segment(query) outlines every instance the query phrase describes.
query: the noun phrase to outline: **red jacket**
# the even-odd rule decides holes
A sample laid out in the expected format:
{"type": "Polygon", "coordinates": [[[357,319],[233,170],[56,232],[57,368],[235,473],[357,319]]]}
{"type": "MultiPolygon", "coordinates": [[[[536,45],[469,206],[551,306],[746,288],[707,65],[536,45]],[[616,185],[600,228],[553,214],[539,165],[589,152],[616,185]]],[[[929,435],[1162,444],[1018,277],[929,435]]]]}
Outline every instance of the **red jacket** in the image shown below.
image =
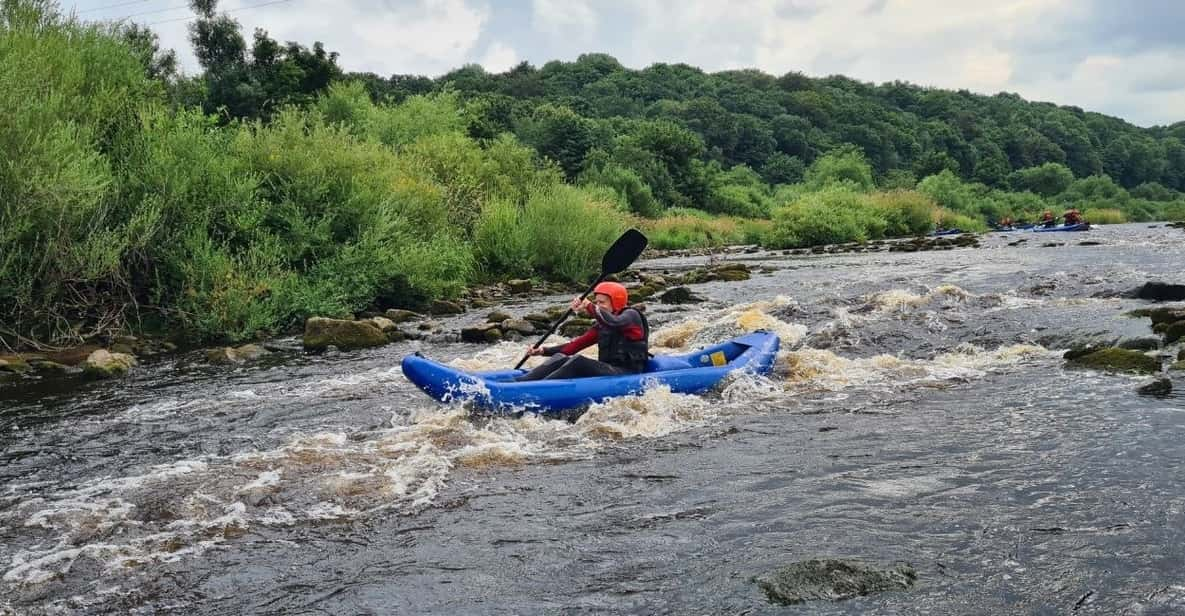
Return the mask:
{"type": "Polygon", "coordinates": [[[596,319],[596,324],[581,335],[565,344],[551,347],[545,350],[546,355],[561,353],[568,355],[573,355],[586,348],[598,342],[600,328],[618,329],[624,338],[631,341],[638,341],[643,339],[645,335],[641,318],[636,309],[624,308],[621,313],[613,314],[590,304],[587,310],[588,315],[596,319]]]}

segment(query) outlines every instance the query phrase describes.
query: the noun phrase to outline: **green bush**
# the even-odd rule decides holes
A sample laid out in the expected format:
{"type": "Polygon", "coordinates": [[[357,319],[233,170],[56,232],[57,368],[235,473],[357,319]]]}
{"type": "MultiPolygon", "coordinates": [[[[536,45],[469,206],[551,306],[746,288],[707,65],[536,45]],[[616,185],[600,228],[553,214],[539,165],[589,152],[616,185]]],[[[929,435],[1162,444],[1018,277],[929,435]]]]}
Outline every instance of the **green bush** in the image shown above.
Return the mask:
{"type": "Polygon", "coordinates": [[[834,184],[845,184],[857,191],[869,191],[875,188],[872,171],[862,152],[853,146],[845,146],[829,152],[815,160],[806,170],[804,180],[805,185],[813,190],[819,190],[834,184]]]}
{"type": "Polygon", "coordinates": [[[790,205],[774,211],[772,227],[763,238],[762,245],[771,248],[794,248],[817,245],[857,241],[862,242],[883,233],[885,226],[884,219],[880,218],[863,202],[858,194],[843,189],[833,189],[810,194],[790,205]]]}
{"type": "Polygon", "coordinates": [[[1082,211],[1083,219],[1092,224],[1122,224],[1128,222],[1126,217],[1122,211],[1112,208],[1099,208],[1082,211]]]}
{"type": "Polygon", "coordinates": [[[599,270],[601,258],[605,250],[625,229],[626,219],[614,204],[585,189],[560,184],[538,186],[521,206],[505,200],[494,201],[484,209],[477,221],[474,233],[474,249],[478,264],[485,276],[538,274],[578,282],[586,281],[599,270]]]}
{"type": "Polygon", "coordinates": [[[872,207],[879,211],[886,223],[884,235],[888,237],[923,235],[933,230],[937,214],[938,207],[931,199],[916,191],[893,191],[884,193],[876,193],[869,196],[868,201],[872,207]]]}

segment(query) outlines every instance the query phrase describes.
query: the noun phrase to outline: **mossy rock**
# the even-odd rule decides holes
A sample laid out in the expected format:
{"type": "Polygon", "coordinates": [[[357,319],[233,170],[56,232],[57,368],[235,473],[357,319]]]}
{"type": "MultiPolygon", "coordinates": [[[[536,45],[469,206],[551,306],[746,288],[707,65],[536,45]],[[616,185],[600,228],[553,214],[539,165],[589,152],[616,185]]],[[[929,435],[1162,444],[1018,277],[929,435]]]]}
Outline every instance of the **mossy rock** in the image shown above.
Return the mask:
{"type": "Polygon", "coordinates": [[[711,279],[708,271],[701,269],[695,269],[685,274],[681,279],[681,284],[694,284],[706,282],[711,279]]]}
{"type": "Polygon", "coordinates": [[[409,310],[395,309],[389,309],[384,313],[386,317],[395,323],[398,324],[411,321],[424,319],[424,316],[418,313],[409,310]]]}
{"type": "Polygon", "coordinates": [[[1178,321],[1185,320],[1185,309],[1179,308],[1146,308],[1131,311],[1125,314],[1134,317],[1147,317],[1151,319],[1153,325],[1172,323],[1178,321]]]}
{"type": "Polygon", "coordinates": [[[1183,349],[1180,349],[1177,356],[1177,360],[1180,361],[1185,361],[1185,348],[1181,348],[1183,349]]]}
{"type": "Polygon", "coordinates": [[[498,329],[500,324],[487,322],[477,326],[464,328],[460,331],[461,340],[465,342],[476,343],[481,343],[488,342],[501,338],[501,333],[498,329]],[[489,332],[497,332],[497,334],[492,334],[489,332]]]}
{"type": "Polygon", "coordinates": [[[500,310],[496,310],[489,313],[486,320],[490,323],[500,323],[509,319],[514,318],[510,314],[500,310]]]}
{"type": "Polygon", "coordinates": [[[1116,348],[1107,348],[1066,359],[1072,364],[1084,367],[1115,372],[1154,373],[1159,372],[1161,368],[1161,361],[1138,351],[1116,348]]]}
{"type": "Polygon", "coordinates": [[[528,279],[510,279],[506,284],[509,291],[515,294],[522,294],[529,293],[533,287],[532,281],[528,279]]]}
{"type": "Polygon", "coordinates": [[[631,300],[636,301],[646,299],[654,295],[657,291],[657,289],[647,284],[645,284],[629,290],[629,296],[631,300]]]}
{"type": "Polygon", "coordinates": [[[1179,360],[1170,365],[1169,370],[1172,371],[1185,371],[1185,360],[1179,360]]]}
{"type": "Polygon", "coordinates": [[[561,326],[561,333],[565,336],[571,338],[582,334],[594,325],[594,321],[590,319],[574,319],[566,322],[561,326]]]}
{"type": "Polygon", "coordinates": [[[749,280],[752,276],[748,270],[729,269],[727,270],[718,270],[712,273],[712,277],[716,280],[729,282],[733,282],[749,280]]]}
{"type": "Polygon", "coordinates": [[[1185,337],[1185,320],[1175,322],[1167,326],[1164,331],[1165,342],[1169,344],[1175,343],[1185,337]]]}
{"type": "Polygon", "coordinates": [[[524,316],[523,319],[531,322],[537,325],[549,326],[554,319],[547,314],[537,313],[532,313],[524,316]]]}
{"type": "Polygon", "coordinates": [[[305,349],[317,351],[333,346],[343,350],[381,346],[388,343],[387,335],[372,322],[332,319],[320,317],[311,317],[306,322],[302,341],[305,349]]]}
{"type": "Polygon", "coordinates": [[[206,356],[208,361],[215,364],[241,364],[249,361],[253,361],[272,353],[259,345],[249,344],[238,347],[226,347],[208,350],[206,356]]]}
{"type": "Polygon", "coordinates": [[[443,300],[434,300],[430,305],[429,311],[434,315],[461,314],[465,312],[465,310],[459,303],[443,300]]]}
{"type": "Polygon", "coordinates": [[[809,601],[823,600],[838,601],[883,592],[904,590],[913,586],[918,578],[914,568],[904,565],[891,569],[879,570],[860,563],[831,560],[810,560],[790,565],[753,579],[771,602],[783,605],[793,605],[809,601]]]}
{"type": "Polygon", "coordinates": [[[533,334],[537,331],[538,327],[535,323],[524,319],[506,319],[500,323],[500,328],[504,333],[509,332],[516,332],[520,334],[527,335],[533,334]]]}
{"type": "Polygon", "coordinates": [[[107,379],[125,376],[137,363],[136,358],[128,354],[118,353],[112,353],[104,349],[100,349],[91,353],[83,364],[83,372],[88,378],[97,379],[107,379]]]}
{"type": "Polygon", "coordinates": [[[1141,351],[1149,351],[1158,349],[1161,345],[1160,339],[1155,337],[1140,337],[1138,338],[1131,338],[1123,340],[1118,344],[1118,348],[1141,351]]]}
{"type": "Polygon", "coordinates": [[[39,372],[63,374],[75,371],[76,369],[66,365],[48,360],[42,359],[29,361],[30,365],[39,372]]]}

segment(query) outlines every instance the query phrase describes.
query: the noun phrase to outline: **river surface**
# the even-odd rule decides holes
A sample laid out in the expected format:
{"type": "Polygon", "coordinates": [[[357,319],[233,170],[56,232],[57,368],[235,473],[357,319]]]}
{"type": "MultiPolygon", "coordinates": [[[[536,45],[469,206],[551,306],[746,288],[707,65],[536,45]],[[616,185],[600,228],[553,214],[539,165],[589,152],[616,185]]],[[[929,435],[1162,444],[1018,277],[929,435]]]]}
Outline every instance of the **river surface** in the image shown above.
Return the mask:
{"type": "MultiPolygon", "coordinates": [[[[1145,303],[1121,294],[1151,279],[1185,283],[1185,232],[1127,224],[1077,234],[1000,234],[984,238],[984,247],[935,252],[794,256],[762,252],[727,256],[755,268],[750,282],[692,285],[708,301],[691,307],[650,306],[657,352],[678,352],[762,327],[778,332],[783,342],[774,375],[733,379],[717,392],[698,398],[659,390],[594,406],[576,420],[470,417],[463,408],[437,405],[409,384],[397,368],[401,356],[416,351],[474,369],[512,366],[523,344],[402,343],[365,351],[305,356],[298,347],[238,368],[209,366],[198,351],[147,363],[125,381],[30,381],[0,387],[0,614],[1183,614],[1185,604],[1185,397],[1147,398],[1134,391],[1149,378],[1067,369],[1059,356],[1072,342],[1150,336],[1149,321],[1122,316],[1145,303]],[[769,602],[752,579],[789,564],[816,558],[846,559],[884,568],[907,564],[918,573],[913,588],[841,601],[781,606],[769,602]]],[[[644,272],[673,272],[704,264],[704,257],[642,260],[644,272]]],[[[501,306],[518,315],[564,301],[558,295],[501,306]]],[[[451,330],[483,319],[478,310],[446,321],[451,330]]]]}

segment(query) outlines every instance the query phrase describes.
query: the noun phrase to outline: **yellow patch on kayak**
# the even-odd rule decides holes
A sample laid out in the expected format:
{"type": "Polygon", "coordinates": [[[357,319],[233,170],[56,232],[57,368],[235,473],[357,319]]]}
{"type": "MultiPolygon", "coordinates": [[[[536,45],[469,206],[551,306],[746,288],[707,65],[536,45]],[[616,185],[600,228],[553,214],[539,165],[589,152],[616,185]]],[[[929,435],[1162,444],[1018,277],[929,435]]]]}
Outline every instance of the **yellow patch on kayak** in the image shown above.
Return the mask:
{"type": "Polygon", "coordinates": [[[718,351],[710,355],[711,361],[714,366],[723,366],[727,363],[727,359],[723,351],[718,351]]]}

